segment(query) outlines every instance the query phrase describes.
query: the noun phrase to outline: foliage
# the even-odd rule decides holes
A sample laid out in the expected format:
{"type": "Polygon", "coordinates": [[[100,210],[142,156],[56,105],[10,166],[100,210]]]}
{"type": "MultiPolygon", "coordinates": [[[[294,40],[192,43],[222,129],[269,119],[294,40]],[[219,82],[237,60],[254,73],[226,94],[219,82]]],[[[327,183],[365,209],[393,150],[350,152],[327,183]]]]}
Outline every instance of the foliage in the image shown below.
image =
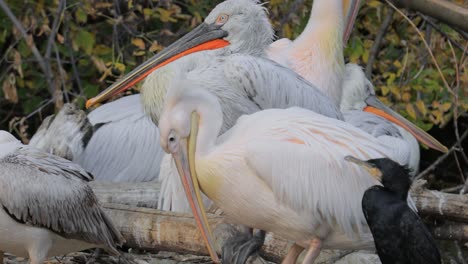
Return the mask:
{"type": "MultiPolygon", "coordinates": [[[[65,9],[59,10],[59,0],[19,1],[5,1],[29,34],[25,39],[4,13],[0,11],[0,43],[2,52],[0,80],[2,87],[0,91],[0,129],[8,129],[8,123],[14,128],[21,120],[25,140],[25,126],[29,125],[31,132],[38,126],[43,117],[60,108],[64,101],[74,101],[83,106],[86,99],[95,95],[118,78],[199,24],[218,1],[210,0],[149,0],[109,1],[105,0],[83,1],[67,1],[65,9]],[[43,71],[38,66],[37,59],[31,51],[31,45],[36,45],[50,67],[53,87],[49,87],[43,71]],[[53,36],[54,22],[57,18],[57,34],[53,36]]],[[[433,125],[442,126],[450,120],[454,113],[454,96],[447,90],[415,31],[401,16],[395,13],[389,32],[385,36],[373,68],[373,81],[381,98],[411,120],[427,130],[433,125]]],[[[369,52],[383,19],[388,11],[387,5],[375,0],[365,2],[357,20],[355,29],[345,55],[350,61],[365,65],[369,58],[369,52]]],[[[460,114],[468,109],[466,59],[462,59],[462,51],[454,46],[454,55],[446,37],[432,29],[430,44],[445,77],[454,90],[458,83],[460,98],[457,106],[460,114]]],[[[307,22],[311,3],[305,0],[287,1],[273,0],[266,4],[278,36],[292,38],[298,35],[307,22]]],[[[466,42],[460,35],[450,28],[440,24],[441,30],[454,41],[466,46],[466,42]]],[[[428,24],[419,15],[409,14],[420,30],[427,31],[428,24]]]]}

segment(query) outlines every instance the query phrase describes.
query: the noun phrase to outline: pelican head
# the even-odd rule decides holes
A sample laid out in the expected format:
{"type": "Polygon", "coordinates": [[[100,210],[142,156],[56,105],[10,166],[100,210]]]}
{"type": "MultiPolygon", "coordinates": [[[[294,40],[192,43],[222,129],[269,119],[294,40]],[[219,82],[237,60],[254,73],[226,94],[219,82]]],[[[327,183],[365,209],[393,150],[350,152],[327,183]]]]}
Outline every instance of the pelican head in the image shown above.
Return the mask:
{"type": "Polygon", "coordinates": [[[209,146],[209,142],[214,142],[221,128],[222,122],[222,112],[221,107],[216,97],[203,89],[190,87],[190,89],[185,89],[185,87],[192,84],[182,81],[177,81],[170,85],[174,85],[179,87],[171,87],[167,96],[164,109],[159,124],[161,145],[166,152],[172,154],[188,200],[197,223],[212,259],[216,263],[220,262],[215,250],[214,241],[211,230],[209,226],[202,199],[195,166],[195,153],[209,146]],[[199,128],[210,124],[209,128],[199,129],[199,128]],[[203,122],[203,120],[210,120],[210,122],[203,122]],[[200,149],[196,149],[197,145],[200,145],[200,149]]]}
{"type": "Polygon", "coordinates": [[[366,161],[361,160],[351,156],[346,156],[345,160],[352,162],[362,167],[371,173],[371,175],[380,175],[382,184],[385,188],[397,194],[403,199],[406,199],[409,189],[411,185],[410,174],[410,169],[388,158],[371,159],[366,161]]]}
{"type": "Polygon", "coordinates": [[[21,145],[20,141],[18,140],[12,135],[8,132],[3,130],[0,130],[0,158],[3,158],[21,145]]]}
{"type": "Polygon", "coordinates": [[[417,140],[431,148],[443,152],[447,152],[448,150],[445,146],[420,128],[413,124],[381,102],[375,95],[374,89],[372,84],[366,77],[361,67],[354,64],[347,64],[345,70],[345,79],[343,87],[343,94],[340,106],[341,111],[344,112],[354,110],[369,112],[382,117],[390,121],[403,128],[413,135],[417,140]]]}
{"type": "Polygon", "coordinates": [[[98,95],[87,102],[86,106],[89,107],[108,99],[114,95],[126,90],[131,87],[157,69],[191,53],[202,51],[221,49],[223,54],[242,53],[257,55],[262,54],[265,49],[272,41],[274,34],[273,30],[268,20],[265,9],[257,0],[228,0],[216,6],[208,16],[203,23],[150,59],[139,66],[98,95]]]}
{"type": "Polygon", "coordinates": [[[0,144],[15,142],[18,142],[18,140],[12,135],[8,132],[3,130],[0,130],[0,144]]]}

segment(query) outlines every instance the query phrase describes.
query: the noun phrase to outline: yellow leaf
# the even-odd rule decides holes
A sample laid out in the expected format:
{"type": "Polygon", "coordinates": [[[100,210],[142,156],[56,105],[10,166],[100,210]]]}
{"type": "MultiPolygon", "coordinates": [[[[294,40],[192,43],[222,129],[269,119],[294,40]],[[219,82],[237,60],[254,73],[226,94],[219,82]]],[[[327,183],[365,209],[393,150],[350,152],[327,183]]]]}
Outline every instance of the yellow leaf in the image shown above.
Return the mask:
{"type": "Polygon", "coordinates": [[[406,106],[406,110],[409,116],[414,120],[416,120],[416,112],[412,104],[407,104],[406,106]]]}
{"type": "Polygon", "coordinates": [[[115,63],[114,66],[114,68],[118,69],[118,70],[122,73],[125,71],[126,67],[124,64],[120,63],[115,63]]]}
{"type": "Polygon", "coordinates": [[[416,106],[420,113],[422,113],[423,117],[424,116],[427,114],[427,110],[425,105],[423,101],[421,100],[417,100],[416,102],[416,106]]]}
{"type": "Polygon", "coordinates": [[[138,56],[143,56],[147,53],[145,51],[141,50],[139,51],[135,51],[133,52],[133,56],[140,57],[138,56]]]}
{"type": "Polygon", "coordinates": [[[368,0],[367,5],[373,8],[376,8],[380,6],[381,4],[381,2],[376,0],[371,0],[373,1],[369,1],[368,0]]]}
{"type": "Polygon", "coordinates": [[[398,88],[399,87],[394,86],[390,87],[390,89],[391,93],[395,96],[397,100],[401,100],[401,96],[400,91],[398,88]]]}
{"type": "Polygon", "coordinates": [[[447,102],[441,105],[443,106],[441,108],[443,112],[446,112],[451,108],[452,104],[451,102],[447,102]]]}
{"type": "Polygon", "coordinates": [[[145,44],[143,40],[139,38],[133,38],[131,42],[131,43],[139,48],[139,49],[144,50],[145,48],[145,44]]]}
{"type": "Polygon", "coordinates": [[[390,90],[387,86],[383,85],[380,87],[382,95],[385,96],[390,92],[390,90]]]}
{"type": "Polygon", "coordinates": [[[407,103],[409,102],[411,98],[411,94],[407,92],[404,92],[402,96],[402,98],[403,102],[407,102],[407,103]]]}
{"type": "Polygon", "coordinates": [[[150,52],[156,52],[162,50],[164,47],[157,42],[158,41],[153,41],[152,44],[149,49],[150,52]]]}

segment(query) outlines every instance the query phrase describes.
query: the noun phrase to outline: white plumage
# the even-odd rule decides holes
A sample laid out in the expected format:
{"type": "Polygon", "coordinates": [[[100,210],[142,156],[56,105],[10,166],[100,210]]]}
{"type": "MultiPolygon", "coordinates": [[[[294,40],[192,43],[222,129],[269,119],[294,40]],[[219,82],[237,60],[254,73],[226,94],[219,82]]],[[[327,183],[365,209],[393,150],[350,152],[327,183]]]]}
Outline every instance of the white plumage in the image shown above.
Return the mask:
{"type": "Polygon", "coordinates": [[[191,88],[187,90],[182,81],[181,88],[171,87],[172,90],[181,89],[183,93],[169,93],[164,112],[160,120],[161,142],[166,151],[180,155],[175,146],[190,134],[190,117],[192,112],[199,113],[200,119],[195,155],[195,169],[202,191],[221,209],[230,221],[269,231],[292,240],[304,247],[308,247],[310,240],[316,238],[321,240],[325,248],[346,248],[350,249],[371,248],[373,244],[361,208],[361,199],[364,191],[369,187],[380,183],[357,166],[344,160],[345,156],[352,155],[365,159],[387,157],[399,161],[392,149],[366,133],[350,124],[299,108],[265,110],[241,117],[236,124],[223,136],[221,142],[217,143],[216,136],[222,125],[222,107],[215,96],[204,89],[191,88]]]}
{"type": "Polygon", "coordinates": [[[72,104],[66,104],[56,116],[47,118],[30,141],[30,145],[75,162],[94,175],[97,181],[132,182],[143,182],[156,180],[159,173],[159,167],[163,154],[158,142],[159,134],[158,128],[152,123],[148,116],[144,113],[139,95],[131,95],[117,100],[102,106],[96,109],[87,115],[72,104]]]}
{"type": "Polygon", "coordinates": [[[92,180],[92,176],[87,173],[79,166],[67,160],[40,151],[28,146],[24,146],[10,134],[0,130],[0,253],[7,252],[23,257],[29,257],[32,264],[41,264],[47,257],[65,254],[95,247],[101,247],[117,255],[116,246],[123,244],[123,239],[110,220],[101,209],[96,197],[87,182],[92,180]]]}

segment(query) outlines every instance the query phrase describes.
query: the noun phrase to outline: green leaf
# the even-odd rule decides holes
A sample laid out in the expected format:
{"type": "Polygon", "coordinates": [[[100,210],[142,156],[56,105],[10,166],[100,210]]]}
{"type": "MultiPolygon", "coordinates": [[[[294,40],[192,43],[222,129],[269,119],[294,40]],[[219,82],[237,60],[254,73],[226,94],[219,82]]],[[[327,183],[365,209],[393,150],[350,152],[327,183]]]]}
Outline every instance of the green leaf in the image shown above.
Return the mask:
{"type": "Polygon", "coordinates": [[[87,21],[87,15],[85,11],[81,8],[77,8],[75,14],[76,19],[78,23],[80,23],[85,24],[87,21]]]}
{"type": "Polygon", "coordinates": [[[78,31],[76,36],[75,38],[75,42],[79,48],[81,48],[87,55],[91,55],[95,42],[95,38],[93,34],[89,32],[84,30],[79,30],[81,31],[78,31]]]}

